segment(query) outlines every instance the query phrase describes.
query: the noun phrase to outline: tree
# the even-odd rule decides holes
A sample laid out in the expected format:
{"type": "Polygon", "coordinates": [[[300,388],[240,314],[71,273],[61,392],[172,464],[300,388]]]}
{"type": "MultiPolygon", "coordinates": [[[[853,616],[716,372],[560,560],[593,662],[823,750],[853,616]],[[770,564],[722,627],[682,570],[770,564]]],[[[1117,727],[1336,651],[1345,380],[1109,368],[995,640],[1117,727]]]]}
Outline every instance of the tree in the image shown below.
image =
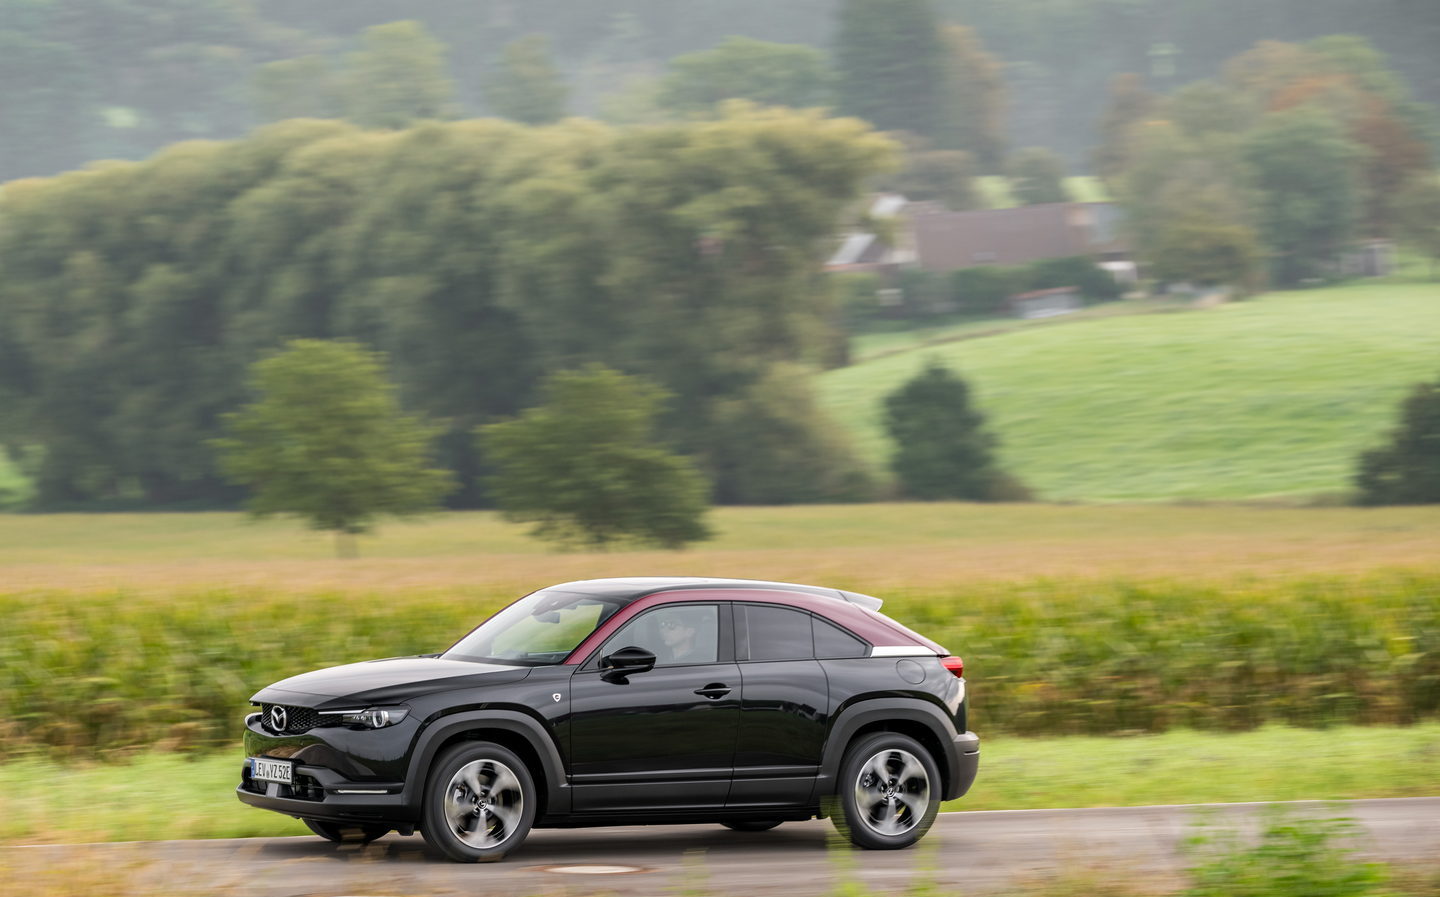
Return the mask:
{"type": "Polygon", "coordinates": [[[369,531],[378,515],[410,515],[434,508],[453,484],[449,472],[427,467],[427,447],[436,431],[401,413],[392,388],[383,378],[384,357],[351,343],[296,339],[283,351],[254,365],[252,383],[258,400],[225,418],[228,435],[213,442],[226,476],[251,490],[248,510],[260,517],[286,513],[305,519],[311,528],[336,533],[337,555],[353,554],[353,536],[369,531]]]}
{"type": "Polygon", "coordinates": [[[917,145],[904,155],[903,167],[898,171],[883,177],[877,182],[882,189],[901,194],[913,201],[935,201],[952,210],[960,211],[983,208],[983,199],[976,186],[976,165],[970,154],[957,150],[937,150],[925,148],[929,142],[919,141],[917,145]]]}
{"type": "Polygon", "coordinates": [[[674,550],[711,536],[703,520],[707,505],[707,484],[691,462],[655,444],[654,422],[668,394],[662,389],[599,364],[579,370],[555,373],[542,386],[542,403],[511,420],[486,425],[477,430],[482,452],[497,472],[490,482],[491,491],[507,519],[536,523],[532,535],[564,543],[584,543],[600,550],[625,540],[674,550]]]}
{"type": "Polygon", "coordinates": [[[1012,195],[1022,205],[1067,202],[1070,198],[1064,184],[1065,172],[1065,161],[1055,153],[1042,147],[1032,147],[1019,150],[1010,157],[1006,169],[1012,195]]]}
{"type": "Polygon", "coordinates": [[[541,34],[530,34],[507,45],[495,70],[484,85],[485,98],[492,111],[502,117],[532,125],[547,124],[558,120],[565,115],[569,90],[551,57],[549,37],[541,34]]]}
{"type": "Polygon", "coordinates": [[[777,364],[740,395],[716,403],[706,458],[716,472],[717,498],[721,503],[774,505],[778,504],[864,501],[872,496],[872,483],[860,462],[855,457],[845,435],[818,407],[810,383],[810,372],[793,364],[777,364]]]}
{"type": "Polygon", "coordinates": [[[1274,271],[1277,282],[1288,286],[1325,273],[1354,232],[1361,205],[1357,168],[1360,152],[1332,116],[1311,106],[1270,114],[1246,138],[1241,152],[1253,171],[1259,202],[1259,231],[1275,255],[1274,271]]]}
{"type": "Polygon", "coordinates": [[[669,71],[660,84],[658,101],[661,106],[677,114],[690,115],[711,112],[717,103],[727,99],[745,99],[760,104],[801,108],[829,105],[833,100],[833,73],[822,54],[814,48],[755,40],[732,35],[713,49],[678,56],[669,63],[669,71]]]}
{"type": "Polygon", "coordinates": [[[1132,132],[1135,126],[1151,118],[1157,109],[1159,101],[1157,97],[1144,88],[1141,76],[1131,73],[1115,75],[1110,82],[1108,99],[1100,125],[1100,145],[1094,150],[1092,160],[1096,173],[1108,180],[1113,180],[1123,173],[1128,164],[1128,152],[1132,143],[1132,132]]]}
{"type": "Polygon", "coordinates": [[[366,128],[399,129],[421,120],[452,118],[455,89],[447,70],[445,46],[434,38],[417,21],[399,21],[366,29],[361,37],[359,49],[349,55],[346,62],[345,91],[347,118],[366,128]]]}
{"type": "Polygon", "coordinates": [[[968,152],[985,171],[997,171],[1003,160],[1006,144],[1006,88],[1000,61],[987,52],[974,30],[963,26],[951,25],[943,28],[944,68],[941,121],[937,142],[941,147],[968,152]]]}
{"type": "Polygon", "coordinates": [[[844,0],[839,9],[836,66],[838,73],[839,107],[844,113],[866,119],[882,130],[902,130],[934,138],[941,126],[945,58],[937,16],[930,0],[844,0]]]}
{"type": "Polygon", "coordinates": [[[923,370],[884,400],[885,423],[895,449],[890,463],[905,495],[925,500],[954,499],[981,501],[1018,500],[1028,497],[1022,485],[1000,469],[993,454],[998,441],[985,429],[983,415],[971,406],[969,389],[963,379],[933,359],[923,370]]]}
{"type": "Polygon", "coordinates": [[[1431,259],[1431,278],[1440,276],[1440,224],[1440,173],[1431,171],[1411,179],[1402,191],[1397,202],[1397,211],[1401,236],[1431,259]]]}
{"type": "Polygon", "coordinates": [[[272,122],[292,118],[338,118],[344,114],[344,104],[337,78],[326,58],[318,54],[268,63],[256,69],[251,82],[252,109],[260,122],[272,122]]]}
{"type": "Polygon", "coordinates": [[[1356,500],[1363,505],[1403,505],[1440,503],[1440,381],[1417,385],[1402,404],[1399,423],[1391,432],[1389,445],[1361,454],[1354,480],[1359,492],[1356,500]]]}

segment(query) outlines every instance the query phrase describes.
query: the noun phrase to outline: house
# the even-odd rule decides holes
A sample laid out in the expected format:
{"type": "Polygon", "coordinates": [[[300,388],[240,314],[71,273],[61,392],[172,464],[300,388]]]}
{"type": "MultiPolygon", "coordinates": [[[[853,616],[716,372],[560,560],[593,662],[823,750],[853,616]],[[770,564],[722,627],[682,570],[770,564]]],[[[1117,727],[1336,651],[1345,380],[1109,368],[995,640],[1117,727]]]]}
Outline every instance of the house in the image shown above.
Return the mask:
{"type": "Polygon", "coordinates": [[[982,265],[1018,266],[1048,259],[1090,255],[1099,263],[1128,260],[1131,247],[1120,231],[1120,209],[1112,203],[1085,203],[1071,202],[979,211],[957,212],[931,207],[917,207],[909,217],[916,263],[923,271],[944,272],[982,265]]]}
{"type": "Polygon", "coordinates": [[[1090,256],[1100,263],[1127,263],[1132,255],[1129,243],[1122,234],[1120,209],[1112,203],[1059,203],[957,213],[931,202],[910,203],[893,194],[883,194],[871,205],[870,218],[893,220],[895,233],[888,243],[877,234],[860,232],[847,235],[825,265],[827,271],[885,271],[904,266],[936,273],[984,265],[1010,266],[1063,257],[1090,256]]]}

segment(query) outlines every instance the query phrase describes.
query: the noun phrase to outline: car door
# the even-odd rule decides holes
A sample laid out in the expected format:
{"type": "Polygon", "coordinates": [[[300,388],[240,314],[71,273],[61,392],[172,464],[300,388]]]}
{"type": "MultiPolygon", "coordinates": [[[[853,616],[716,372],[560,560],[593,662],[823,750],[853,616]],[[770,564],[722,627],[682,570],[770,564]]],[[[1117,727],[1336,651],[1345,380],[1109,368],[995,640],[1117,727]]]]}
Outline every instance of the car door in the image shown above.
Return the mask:
{"type": "Polygon", "coordinates": [[[803,610],[777,605],[735,604],[736,657],[741,676],[741,711],[735,758],[735,776],[728,807],[800,806],[808,803],[819,771],[829,715],[828,682],[823,668],[815,658],[811,615],[803,610]]]}
{"type": "Polygon", "coordinates": [[[728,605],[717,603],[673,603],[650,608],[625,624],[572,678],[570,725],[571,781],[576,812],[700,809],[723,806],[730,788],[740,701],[739,675],[734,656],[728,605]],[[600,659],[622,648],[639,647],[657,655],[654,669],[619,676],[600,667],[600,659]]]}

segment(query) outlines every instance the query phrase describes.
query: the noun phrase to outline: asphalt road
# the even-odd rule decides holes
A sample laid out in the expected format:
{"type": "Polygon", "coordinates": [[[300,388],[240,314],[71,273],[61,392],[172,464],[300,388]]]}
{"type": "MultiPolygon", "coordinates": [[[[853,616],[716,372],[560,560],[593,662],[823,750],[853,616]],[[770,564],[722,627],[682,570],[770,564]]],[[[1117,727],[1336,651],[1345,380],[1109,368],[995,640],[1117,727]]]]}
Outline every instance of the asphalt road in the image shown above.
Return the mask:
{"type": "MultiPolygon", "coordinates": [[[[231,897],[314,897],[338,895],[645,895],[704,894],[712,897],[828,895],[837,882],[849,877],[877,894],[899,893],[918,876],[926,876],[959,894],[995,893],[1008,885],[1044,882],[1056,876],[1072,874],[1173,885],[1185,862],[1177,846],[1201,817],[1242,832],[1253,830],[1259,804],[945,813],[918,847],[900,852],[832,849],[833,829],[828,822],[789,823],[765,833],[735,833],[716,826],[626,827],[533,831],[523,848],[504,863],[474,866],[450,863],[425,846],[420,837],[389,836],[365,848],[337,846],[315,838],[246,839],[4,848],[33,862],[129,868],[175,895],[219,893],[231,897]]],[[[1364,856],[1403,863],[1440,864],[1440,797],[1285,805],[1305,814],[1350,816],[1364,831],[1355,845],[1364,856]]]]}

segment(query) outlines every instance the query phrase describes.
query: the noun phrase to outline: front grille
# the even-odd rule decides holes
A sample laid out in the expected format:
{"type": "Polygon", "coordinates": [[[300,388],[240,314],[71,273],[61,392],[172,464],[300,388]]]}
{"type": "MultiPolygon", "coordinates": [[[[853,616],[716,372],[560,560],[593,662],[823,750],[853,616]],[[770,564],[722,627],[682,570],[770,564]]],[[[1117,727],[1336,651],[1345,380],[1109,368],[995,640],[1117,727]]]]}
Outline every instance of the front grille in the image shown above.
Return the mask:
{"type": "Polygon", "coordinates": [[[318,712],[311,708],[268,704],[261,704],[261,722],[266,730],[280,734],[301,734],[321,725],[323,719],[318,712]],[[271,710],[277,706],[283,707],[286,717],[286,724],[283,729],[276,729],[271,710]]]}

